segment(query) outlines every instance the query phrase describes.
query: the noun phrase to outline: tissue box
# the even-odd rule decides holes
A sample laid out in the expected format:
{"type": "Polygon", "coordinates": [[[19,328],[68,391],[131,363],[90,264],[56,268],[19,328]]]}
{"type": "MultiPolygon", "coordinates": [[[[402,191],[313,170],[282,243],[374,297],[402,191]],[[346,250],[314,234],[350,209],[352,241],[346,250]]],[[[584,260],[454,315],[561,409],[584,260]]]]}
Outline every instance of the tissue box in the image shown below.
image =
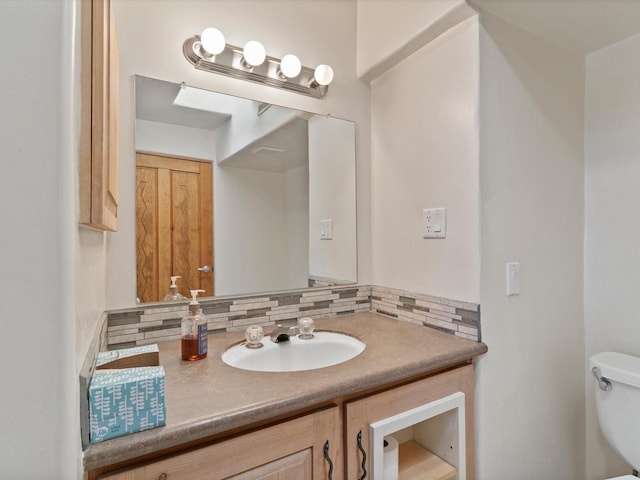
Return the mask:
{"type": "Polygon", "coordinates": [[[96,361],[96,369],[116,369],[150,366],[159,366],[159,349],[157,344],[150,345],[140,346],[129,348],[98,353],[96,361]]]}
{"type": "Polygon", "coordinates": [[[166,425],[165,390],[165,372],[162,366],[131,368],[116,370],[96,370],[91,381],[89,392],[90,424],[90,443],[96,443],[109,439],[161,426],[166,425]]]}

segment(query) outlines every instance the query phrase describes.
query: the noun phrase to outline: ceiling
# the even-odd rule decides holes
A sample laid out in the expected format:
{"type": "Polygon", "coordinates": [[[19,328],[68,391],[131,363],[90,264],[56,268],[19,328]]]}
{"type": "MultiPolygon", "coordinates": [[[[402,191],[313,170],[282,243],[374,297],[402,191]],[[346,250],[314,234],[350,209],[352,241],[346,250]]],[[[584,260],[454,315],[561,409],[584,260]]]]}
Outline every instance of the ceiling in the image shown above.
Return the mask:
{"type": "Polygon", "coordinates": [[[565,47],[585,55],[621,41],[640,32],[640,0],[471,0],[469,1],[481,11],[486,11],[534,32],[543,37],[565,47]]]}
{"type": "Polygon", "coordinates": [[[136,76],[135,98],[136,104],[136,119],[202,129],[215,130],[228,120],[230,115],[180,106],[173,103],[182,85],[140,76],[136,76]]]}
{"type": "Polygon", "coordinates": [[[281,173],[308,164],[308,124],[305,118],[297,117],[276,130],[256,140],[224,161],[223,166],[228,166],[265,171],[276,173],[281,173]]]}
{"type": "MultiPolygon", "coordinates": [[[[300,111],[297,116],[285,124],[248,144],[244,148],[225,159],[221,164],[227,167],[235,167],[280,173],[308,164],[308,129],[307,122],[309,115],[300,111]]],[[[228,121],[231,116],[229,113],[181,106],[173,103],[182,85],[136,75],[136,119],[214,131],[228,121]]],[[[254,102],[257,113],[259,102],[254,102]]],[[[222,94],[212,93],[216,96],[227,96],[222,94]]]]}

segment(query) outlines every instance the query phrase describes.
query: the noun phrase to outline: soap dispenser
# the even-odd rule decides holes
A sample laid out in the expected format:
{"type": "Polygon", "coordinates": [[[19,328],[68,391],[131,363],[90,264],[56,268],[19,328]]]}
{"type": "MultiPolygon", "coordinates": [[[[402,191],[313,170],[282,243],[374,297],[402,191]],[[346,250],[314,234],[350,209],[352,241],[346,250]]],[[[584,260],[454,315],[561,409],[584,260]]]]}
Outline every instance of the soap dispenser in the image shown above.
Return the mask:
{"type": "Polygon", "coordinates": [[[178,288],[176,284],[176,280],[182,277],[178,276],[171,276],[171,284],[169,288],[169,292],[167,294],[164,298],[164,302],[173,302],[186,300],[184,296],[178,292],[178,288]]]}
{"type": "Polygon", "coordinates": [[[189,313],[182,319],[181,326],[181,354],[183,360],[192,361],[202,359],[207,356],[208,340],[207,321],[203,313],[197,300],[197,294],[205,290],[191,290],[192,300],[189,305],[189,313]]]}

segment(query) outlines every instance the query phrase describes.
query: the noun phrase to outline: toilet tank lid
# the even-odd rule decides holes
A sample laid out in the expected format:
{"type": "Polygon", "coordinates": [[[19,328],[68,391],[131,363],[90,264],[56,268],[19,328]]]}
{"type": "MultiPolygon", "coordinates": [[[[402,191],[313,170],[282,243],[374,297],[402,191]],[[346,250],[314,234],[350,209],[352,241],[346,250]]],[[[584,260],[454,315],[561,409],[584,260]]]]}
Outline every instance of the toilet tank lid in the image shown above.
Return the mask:
{"type": "Polygon", "coordinates": [[[602,376],[608,379],[639,388],[640,388],[640,358],[633,356],[616,352],[602,352],[591,357],[590,365],[590,369],[597,366],[600,370],[602,376]]]}

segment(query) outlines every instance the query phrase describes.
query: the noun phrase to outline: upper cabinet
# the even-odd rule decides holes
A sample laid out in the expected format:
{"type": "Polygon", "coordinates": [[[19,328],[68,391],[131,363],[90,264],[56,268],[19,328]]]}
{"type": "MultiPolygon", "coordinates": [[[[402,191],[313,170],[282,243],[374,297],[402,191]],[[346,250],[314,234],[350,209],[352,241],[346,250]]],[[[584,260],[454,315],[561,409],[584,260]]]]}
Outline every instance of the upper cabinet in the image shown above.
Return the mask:
{"type": "Polygon", "coordinates": [[[80,152],[80,223],[99,230],[112,231],[117,230],[118,190],[118,139],[119,125],[118,116],[119,94],[119,57],[115,27],[110,0],[82,0],[82,74],[81,86],[82,98],[82,122],[80,152]]]}

